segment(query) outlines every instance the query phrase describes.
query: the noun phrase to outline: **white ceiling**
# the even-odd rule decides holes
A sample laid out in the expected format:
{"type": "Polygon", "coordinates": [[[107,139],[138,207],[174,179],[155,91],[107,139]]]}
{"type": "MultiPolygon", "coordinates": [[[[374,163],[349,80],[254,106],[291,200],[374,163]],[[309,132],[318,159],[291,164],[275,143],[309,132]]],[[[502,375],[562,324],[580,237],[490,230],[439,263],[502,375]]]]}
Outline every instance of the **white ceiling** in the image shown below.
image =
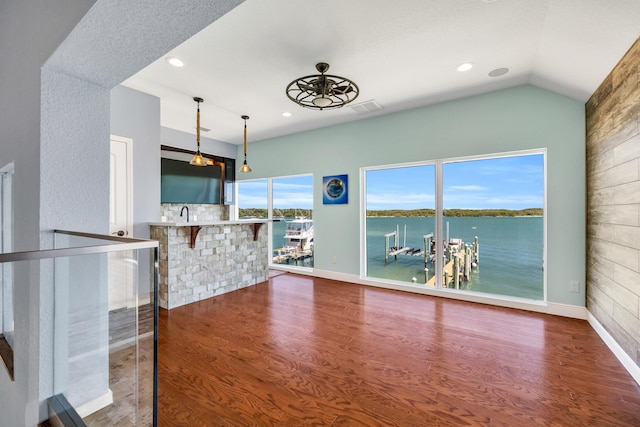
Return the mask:
{"type": "Polygon", "coordinates": [[[214,23],[124,82],[126,86],[161,98],[161,126],[195,134],[195,96],[203,97],[201,126],[212,130],[202,134],[206,137],[235,144],[242,144],[243,113],[251,117],[247,124],[250,142],[477,94],[528,83],[560,93],[581,101],[587,100],[640,34],[640,0],[255,0],[246,0],[214,23]],[[319,111],[302,108],[287,99],[285,88],[293,79],[315,73],[315,64],[321,60],[331,65],[329,73],[351,78],[359,85],[360,94],[353,104],[374,100],[384,108],[379,112],[358,115],[352,108],[319,111]],[[166,56],[178,57],[186,63],[182,68],[174,68],[165,61],[166,56]],[[506,66],[510,71],[502,77],[488,77],[489,71],[506,66]],[[463,73],[455,69],[462,62],[475,62],[474,69],[463,73]],[[286,111],[293,113],[288,119],[280,114],[286,111]]]}

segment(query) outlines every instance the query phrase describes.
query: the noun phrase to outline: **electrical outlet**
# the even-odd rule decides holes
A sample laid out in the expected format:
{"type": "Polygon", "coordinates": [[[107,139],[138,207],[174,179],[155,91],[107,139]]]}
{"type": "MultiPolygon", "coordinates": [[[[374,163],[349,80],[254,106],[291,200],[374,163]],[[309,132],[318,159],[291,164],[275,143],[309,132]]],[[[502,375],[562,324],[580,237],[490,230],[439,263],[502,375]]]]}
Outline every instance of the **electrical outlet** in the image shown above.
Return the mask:
{"type": "Polygon", "coordinates": [[[579,291],[579,281],[572,280],[571,282],[570,280],[570,284],[569,288],[570,292],[578,293],[579,291]]]}
{"type": "Polygon", "coordinates": [[[332,258],[332,263],[335,264],[337,263],[337,257],[334,255],[332,258]]]}

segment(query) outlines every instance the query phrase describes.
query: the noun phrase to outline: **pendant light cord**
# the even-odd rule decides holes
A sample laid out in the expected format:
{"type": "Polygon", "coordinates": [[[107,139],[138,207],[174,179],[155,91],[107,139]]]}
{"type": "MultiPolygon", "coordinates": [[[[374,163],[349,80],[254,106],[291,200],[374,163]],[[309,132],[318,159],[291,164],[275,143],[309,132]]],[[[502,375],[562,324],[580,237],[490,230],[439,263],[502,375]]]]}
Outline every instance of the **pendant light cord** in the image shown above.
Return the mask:
{"type": "Polygon", "coordinates": [[[244,153],[245,159],[246,161],[247,151],[247,128],[246,119],[244,119],[244,153]]]}
{"type": "Polygon", "coordinates": [[[198,100],[197,115],[197,145],[198,153],[200,150],[200,109],[199,107],[200,103],[198,100]]]}

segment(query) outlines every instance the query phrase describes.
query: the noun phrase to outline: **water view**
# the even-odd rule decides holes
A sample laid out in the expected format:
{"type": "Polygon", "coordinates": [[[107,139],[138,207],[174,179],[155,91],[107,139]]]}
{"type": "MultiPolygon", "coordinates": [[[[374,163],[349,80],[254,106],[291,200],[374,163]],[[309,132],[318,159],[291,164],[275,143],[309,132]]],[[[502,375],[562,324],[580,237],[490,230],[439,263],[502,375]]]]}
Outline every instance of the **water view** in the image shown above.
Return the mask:
{"type": "MultiPolygon", "coordinates": [[[[465,244],[472,244],[477,235],[479,243],[479,265],[472,269],[469,281],[461,283],[460,289],[540,300],[543,300],[543,217],[445,217],[443,221],[444,226],[443,237],[446,237],[446,223],[449,222],[449,237],[462,239],[465,244]]],[[[416,278],[416,283],[425,284],[424,258],[418,256],[398,255],[395,261],[392,256],[385,264],[385,234],[393,232],[399,225],[401,245],[424,250],[424,235],[434,232],[435,219],[431,217],[394,217],[382,218],[368,217],[367,222],[367,276],[409,282],[416,278]],[[405,224],[406,226],[406,246],[405,243],[405,224]]],[[[429,277],[433,277],[435,265],[429,264],[429,277]]]]}
{"type": "MultiPolygon", "coordinates": [[[[479,244],[479,262],[477,267],[471,269],[469,280],[461,282],[459,289],[539,300],[543,300],[543,217],[444,217],[443,239],[446,235],[446,223],[449,222],[449,238],[460,239],[466,244],[472,244],[477,236],[479,244]]],[[[385,235],[399,229],[399,238],[401,246],[424,250],[424,235],[434,232],[434,217],[368,217],[367,222],[367,267],[366,276],[412,283],[415,277],[415,284],[425,286],[425,271],[424,258],[420,256],[399,255],[395,258],[390,256],[388,264],[385,260],[385,235]]],[[[286,224],[294,218],[273,222],[273,248],[287,247],[286,224]]],[[[313,256],[297,259],[274,260],[275,263],[313,267],[313,256]]],[[[428,263],[429,279],[435,275],[435,264],[428,263]]]]}

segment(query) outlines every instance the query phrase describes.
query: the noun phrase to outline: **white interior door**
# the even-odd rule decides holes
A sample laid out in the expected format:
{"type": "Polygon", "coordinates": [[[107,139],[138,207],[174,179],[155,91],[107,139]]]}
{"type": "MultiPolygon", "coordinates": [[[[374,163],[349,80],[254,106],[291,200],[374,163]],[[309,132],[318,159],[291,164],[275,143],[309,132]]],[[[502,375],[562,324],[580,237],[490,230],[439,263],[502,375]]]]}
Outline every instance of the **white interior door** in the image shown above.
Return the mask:
{"type": "MultiPolygon", "coordinates": [[[[110,223],[109,230],[111,234],[123,237],[132,236],[132,161],[131,157],[132,149],[132,139],[112,136],[110,144],[110,223]]],[[[134,281],[136,266],[132,251],[109,253],[109,311],[122,308],[135,306],[136,300],[134,281]]]]}

